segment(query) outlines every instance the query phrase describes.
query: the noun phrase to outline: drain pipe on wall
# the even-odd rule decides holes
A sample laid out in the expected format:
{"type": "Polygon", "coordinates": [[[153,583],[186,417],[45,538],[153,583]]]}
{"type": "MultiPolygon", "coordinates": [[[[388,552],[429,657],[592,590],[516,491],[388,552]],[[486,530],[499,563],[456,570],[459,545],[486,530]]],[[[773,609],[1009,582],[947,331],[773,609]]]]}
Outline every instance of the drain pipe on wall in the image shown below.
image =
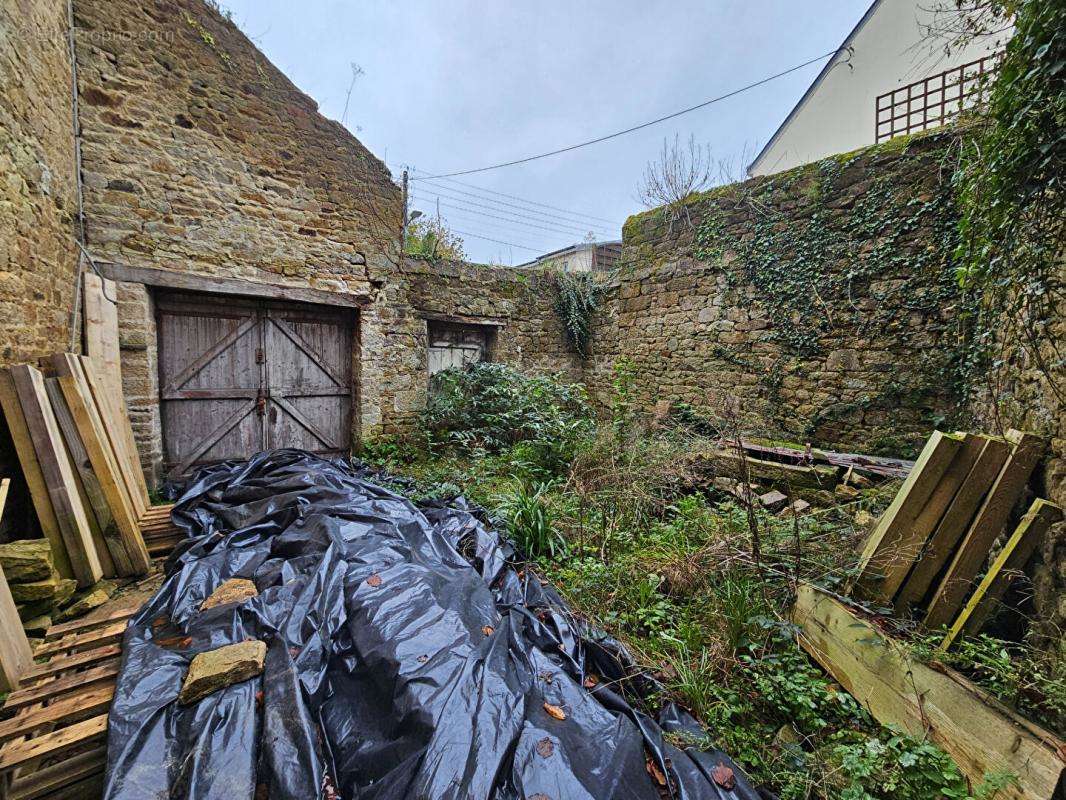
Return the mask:
{"type": "Polygon", "coordinates": [[[83,195],[80,116],[79,104],[78,74],[76,57],[73,0],[67,0],[68,34],[68,45],[72,79],[71,93],[72,126],[74,149],[74,168],[76,184],[76,203],[77,223],[75,237],[78,250],[73,307],[71,311],[69,352],[74,352],[77,343],[81,297],[81,289],[84,260],[87,256],[85,248],[86,234],[83,195]]]}

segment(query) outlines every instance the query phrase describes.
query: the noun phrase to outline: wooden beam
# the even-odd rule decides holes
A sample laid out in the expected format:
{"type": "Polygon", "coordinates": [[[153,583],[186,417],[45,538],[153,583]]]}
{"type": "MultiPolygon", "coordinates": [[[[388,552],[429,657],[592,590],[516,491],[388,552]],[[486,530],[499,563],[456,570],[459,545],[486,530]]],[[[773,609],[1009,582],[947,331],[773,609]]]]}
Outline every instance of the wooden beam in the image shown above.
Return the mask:
{"type": "Polygon", "coordinates": [[[45,634],[45,640],[50,641],[59,639],[69,634],[87,630],[105,625],[121,620],[127,620],[138,612],[138,607],[126,607],[96,618],[80,619],[51,626],[45,634]]]}
{"type": "Polygon", "coordinates": [[[121,665],[117,658],[101,665],[76,673],[56,678],[36,686],[18,690],[9,695],[3,707],[5,712],[13,711],[70,694],[75,694],[91,684],[107,681],[114,684],[121,665]]]}
{"type": "Polygon", "coordinates": [[[79,359],[71,354],[56,354],[53,358],[59,376],[58,380],[101,488],[111,509],[122,545],[122,553],[116,559],[115,568],[120,575],[134,575],[147,573],[150,563],[137,522],[137,515],[133,508],[129,485],[124,482],[113,449],[98,408],[82,378],[79,359]]]}
{"type": "Polygon", "coordinates": [[[111,414],[106,392],[97,380],[91,362],[85,357],[72,357],[68,362],[72,375],[78,379],[88,392],[87,397],[91,398],[97,409],[97,414],[105,426],[105,432],[119,472],[126,487],[134,512],[138,516],[144,512],[149,504],[147,492],[139,462],[135,457],[124,455],[124,450],[122,430],[128,426],[111,414]]]}
{"type": "Polygon", "coordinates": [[[101,272],[108,278],[118,281],[136,283],[152,286],[209,293],[295,301],[349,308],[358,308],[368,305],[372,298],[365,294],[343,293],[305,287],[263,283],[243,279],[225,278],[151,268],[137,267],[105,262],[98,262],[101,272]]]}
{"type": "Polygon", "coordinates": [[[106,735],[108,715],[106,713],[40,736],[0,748],[0,771],[9,770],[31,761],[47,757],[52,757],[87,742],[101,738],[106,735]]]}
{"type": "Polygon", "coordinates": [[[48,395],[77,477],[80,481],[79,492],[86,508],[92,512],[89,518],[93,538],[105,578],[116,575],[114,560],[117,549],[120,560],[125,557],[111,511],[85,449],[57,378],[46,378],[45,382],[48,395]]]}
{"type": "Polygon", "coordinates": [[[1038,497],[1034,502],[993,562],[980,583],[943,640],[940,649],[946,651],[961,632],[976,634],[990,615],[1010,584],[1021,572],[1043,539],[1048,529],[1063,518],[1063,510],[1058,506],[1038,497]]]}
{"type": "Polygon", "coordinates": [[[0,722],[0,742],[16,736],[32,734],[33,731],[45,725],[61,723],[79,717],[83,717],[107,710],[114,694],[115,683],[110,683],[88,688],[58,700],[51,704],[31,710],[28,714],[0,722]]]}
{"type": "Polygon", "coordinates": [[[50,544],[56,569],[63,578],[72,578],[74,574],[47,487],[26,421],[9,371],[0,369],[0,401],[16,451],[24,478],[27,484],[44,537],[50,544]]]}
{"type": "Polygon", "coordinates": [[[33,654],[2,568],[0,568],[0,692],[10,692],[17,689],[23,676],[33,665],[33,654]]]}
{"type": "Polygon", "coordinates": [[[57,423],[46,393],[43,376],[38,370],[25,364],[9,368],[33,443],[72,568],[79,585],[84,588],[98,581],[103,576],[102,567],[93,542],[85,509],[77,492],[73,473],[57,423]]]}
{"type": "Polygon", "coordinates": [[[998,475],[1010,452],[1010,445],[1006,440],[996,437],[984,437],[984,446],[976,462],[929,539],[925,549],[897,596],[894,604],[897,614],[904,615],[923,600],[932,586],[935,579],[951,557],[957,544],[969,526],[983,499],[998,475]]]}
{"type": "Polygon", "coordinates": [[[1015,448],[989,492],[954,556],[930,604],[924,623],[927,628],[934,629],[950,623],[961,609],[979,569],[989,555],[992,544],[1002,531],[1014,506],[1045,449],[1046,443],[1042,438],[1026,433],[1013,432],[1007,436],[1016,440],[1015,448]]]}
{"type": "Polygon", "coordinates": [[[106,763],[106,747],[101,746],[72,755],[57,762],[37,769],[28,775],[21,775],[13,781],[4,800],[97,800],[103,796],[103,774],[106,763]]]}
{"type": "Polygon", "coordinates": [[[34,652],[34,657],[39,658],[65,652],[72,653],[116,642],[122,638],[128,626],[128,620],[118,620],[98,629],[70,634],[58,640],[50,640],[38,646],[34,652]]]}
{"type": "Polygon", "coordinates": [[[54,658],[46,663],[34,665],[25,676],[28,679],[37,679],[51,676],[64,671],[96,664],[121,656],[121,645],[107,645],[93,650],[85,651],[73,655],[54,658]]]}
{"type": "Polygon", "coordinates": [[[858,574],[850,587],[865,597],[889,604],[894,592],[884,593],[882,586],[887,574],[900,562],[909,568],[918,555],[918,550],[909,539],[909,533],[917,516],[925,506],[964,442],[963,436],[934,431],[896,496],[879,520],[866,542],[860,557],[858,574]]]}
{"type": "Polygon", "coordinates": [[[919,512],[902,528],[896,548],[898,553],[914,555],[889,561],[878,571],[884,576],[877,585],[877,597],[887,602],[896,594],[918,560],[931,534],[956,496],[962,484],[973,468],[984,446],[984,440],[976,434],[964,433],[962,446],[955,453],[943,474],[919,512]]]}
{"type": "Polygon", "coordinates": [[[113,281],[103,280],[91,271],[84,274],[84,309],[86,356],[102,385],[111,416],[118,427],[121,455],[126,463],[126,467],[136,476],[137,489],[144,507],[149,504],[148,492],[126,405],[122,380],[118,322],[117,286],[113,281]]]}
{"type": "Polygon", "coordinates": [[[949,668],[935,670],[910,657],[902,644],[886,638],[876,627],[815,587],[801,583],[792,617],[800,628],[799,643],[882,724],[893,725],[914,736],[927,736],[950,755],[973,786],[979,786],[987,773],[1009,773],[1017,779],[998,793],[997,800],[1049,800],[1063,796],[1066,742],[1015,714],[949,668]]]}

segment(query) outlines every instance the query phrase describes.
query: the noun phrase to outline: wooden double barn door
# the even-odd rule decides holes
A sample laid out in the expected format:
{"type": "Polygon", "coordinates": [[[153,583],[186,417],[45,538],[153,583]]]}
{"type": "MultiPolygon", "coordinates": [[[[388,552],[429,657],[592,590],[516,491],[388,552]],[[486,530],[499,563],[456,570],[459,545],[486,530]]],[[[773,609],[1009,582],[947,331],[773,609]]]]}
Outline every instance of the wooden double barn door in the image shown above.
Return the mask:
{"type": "Polygon", "coordinates": [[[168,477],[177,477],[200,465],[228,459],[242,459],[264,449],[295,447],[326,455],[347,453],[351,445],[353,326],[352,312],[323,306],[186,293],[159,294],[156,304],[164,462],[168,477]]]}

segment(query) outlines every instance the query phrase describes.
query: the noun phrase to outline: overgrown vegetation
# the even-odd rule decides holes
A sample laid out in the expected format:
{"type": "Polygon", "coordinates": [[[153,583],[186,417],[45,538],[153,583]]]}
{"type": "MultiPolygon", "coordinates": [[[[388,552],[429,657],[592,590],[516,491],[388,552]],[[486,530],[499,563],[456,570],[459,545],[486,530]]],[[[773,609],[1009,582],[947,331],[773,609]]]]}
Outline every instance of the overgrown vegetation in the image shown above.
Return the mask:
{"type": "Polygon", "coordinates": [[[466,256],[462,239],[451,231],[441,219],[433,217],[422,217],[409,223],[405,235],[405,252],[410,256],[432,260],[443,260],[460,261],[465,260],[466,256]]]}
{"type": "Polygon", "coordinates": [[[1066,236],[1066,4],[1042,0],[958,0],[966,22],[963,38],[1000,30],[1012,16],[1015,28],[989,92],[986,124],[966,140],[956,177],[961,214],[959,247],[960,283],[977,299],[973,317],[979,345],[970,368],[976,373],[988,376],[990,395],[997,399],[1003,391],[1004,369],[1023,356],[1041,370],[1061,402],[1064,396],[1061,373],[1064,353],[1051,325],[1063,306],[1063,244],[1066,236]]]}
{"type": "Polygon", "coordinates": [[[555,312],[563,323],[567,338],[571,346],[583,358],[587,358],[591,353],[591,348],[595,316],[602,302],[605,292],[604,285],[594,272],[582,272],[572,273],[560,271],[554,274],[554,280],[556,293],[554,305],[555,312]]]}
{"type": "MultiPolygon", "coordinates": [[[[420,495],[463,492],[496,515],[530,565],[555,585],[577,613],[626,644],[640,669],[617,687],[635,700],[630,686],[649,678],[662,684],[659,700],[675,699],[704,722],[709,738],[677,745],[720,746],[744,764],[754,780],[789,800],[817,797],[846,799],[992,798],[1012,777],[990,774],[983,786],[968,786],[950,759],[930,742],[881,727],[797,647],[788,610],[797,580],[811,580],[833,589],[846,581],[865,530],[857,521],[884,508],[897,486],[865,490],[854,499],[795,518],[746,509],[730,494],[715,488],[698,454],[738,435],[735,411],[725,407],[714,424],[703,418],[651,428],[637,413],[632,396],[632,367],[623,361],[615,369],[615,394],[608,417],[594,424],[579,389],[552,379],[523,377],[504,367],[481,364],[441,375],[442,390],[425,415],[419,436],[375,450],[379,462],[388,469],[416,476],[420,495]]],[[[962,647],[954,652],[957,665],[982,678],[978,663],[995,663],[994,680],[1010,685],[1003,663],[962,647]]]]}

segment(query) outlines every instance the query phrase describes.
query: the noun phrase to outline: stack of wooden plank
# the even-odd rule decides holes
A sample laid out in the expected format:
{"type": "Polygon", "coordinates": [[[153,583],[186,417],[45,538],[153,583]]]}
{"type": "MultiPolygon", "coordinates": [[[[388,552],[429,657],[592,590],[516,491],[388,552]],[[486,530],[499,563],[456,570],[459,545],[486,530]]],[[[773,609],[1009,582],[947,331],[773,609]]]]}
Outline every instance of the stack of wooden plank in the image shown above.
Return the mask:
{"type": "Polygon", "coordinates": [[[81,620],[52,627],[32,654],[35,659],[21,676],[20,688],[8,695],[2,711],[5,718],[0,722],[0,796],[11,799],[99,797],[102,792],[108,712],[121,662],[121,638],[135,609],[126,607],[90,620],[81,620]]]}
{"type": "Polygon", "coordinates": [[[141,529],[149,554],[154,557],[167,555],[184,536],[180,529],[173,523],[171,516],[173,504],[151,507],[141,519],[141,529]]]}
{"type": "Polygon", "coordinates": [[[138,525],[150,502],[136,454],[123,432],[129,428],[116,412],[116,401],[107,395],[92,363],[87,357],[62,352],[42,362],[48,374],[30,365],[11,366],[0,375],[0,400],[44,535],[50,541],[57,570],[63,577],[72,577],[84,588],[106,576],[147,574],[150,560],[138,525]]]}
{"type": "Polygon", "coordinates": [[[951,625],[945,647],[961,632],[974,633],[987,619],[1009,583],[1033,553],[1048,527],[1062,517],[1062,510],[1043,499],[1037,499],[988,569],[984,569],[1047,444],[1043,438],[1012,430],[1004,438],[975,434],[934,432],[889,508],[883,513],[862,551],[858,574],[851,588],[861,597],[893,608],[898,615],[917,612],[928,629],[951,625]]]}
{"type": "Polygon", "coordinates": [[[150,561],[140,529],[140,519],[151,505],[121,391],[115,286],[106,287],[96,275],[87,275],[85,282],[85,335],[89,356],[61,353],[42,359],[38,365],[16,365],[0,372],[0,401],[44,536],[49,540],[56,568],[63,578],[74,578],[80,587],[90,586],[104,577],[146,574],[150,561]]]}

